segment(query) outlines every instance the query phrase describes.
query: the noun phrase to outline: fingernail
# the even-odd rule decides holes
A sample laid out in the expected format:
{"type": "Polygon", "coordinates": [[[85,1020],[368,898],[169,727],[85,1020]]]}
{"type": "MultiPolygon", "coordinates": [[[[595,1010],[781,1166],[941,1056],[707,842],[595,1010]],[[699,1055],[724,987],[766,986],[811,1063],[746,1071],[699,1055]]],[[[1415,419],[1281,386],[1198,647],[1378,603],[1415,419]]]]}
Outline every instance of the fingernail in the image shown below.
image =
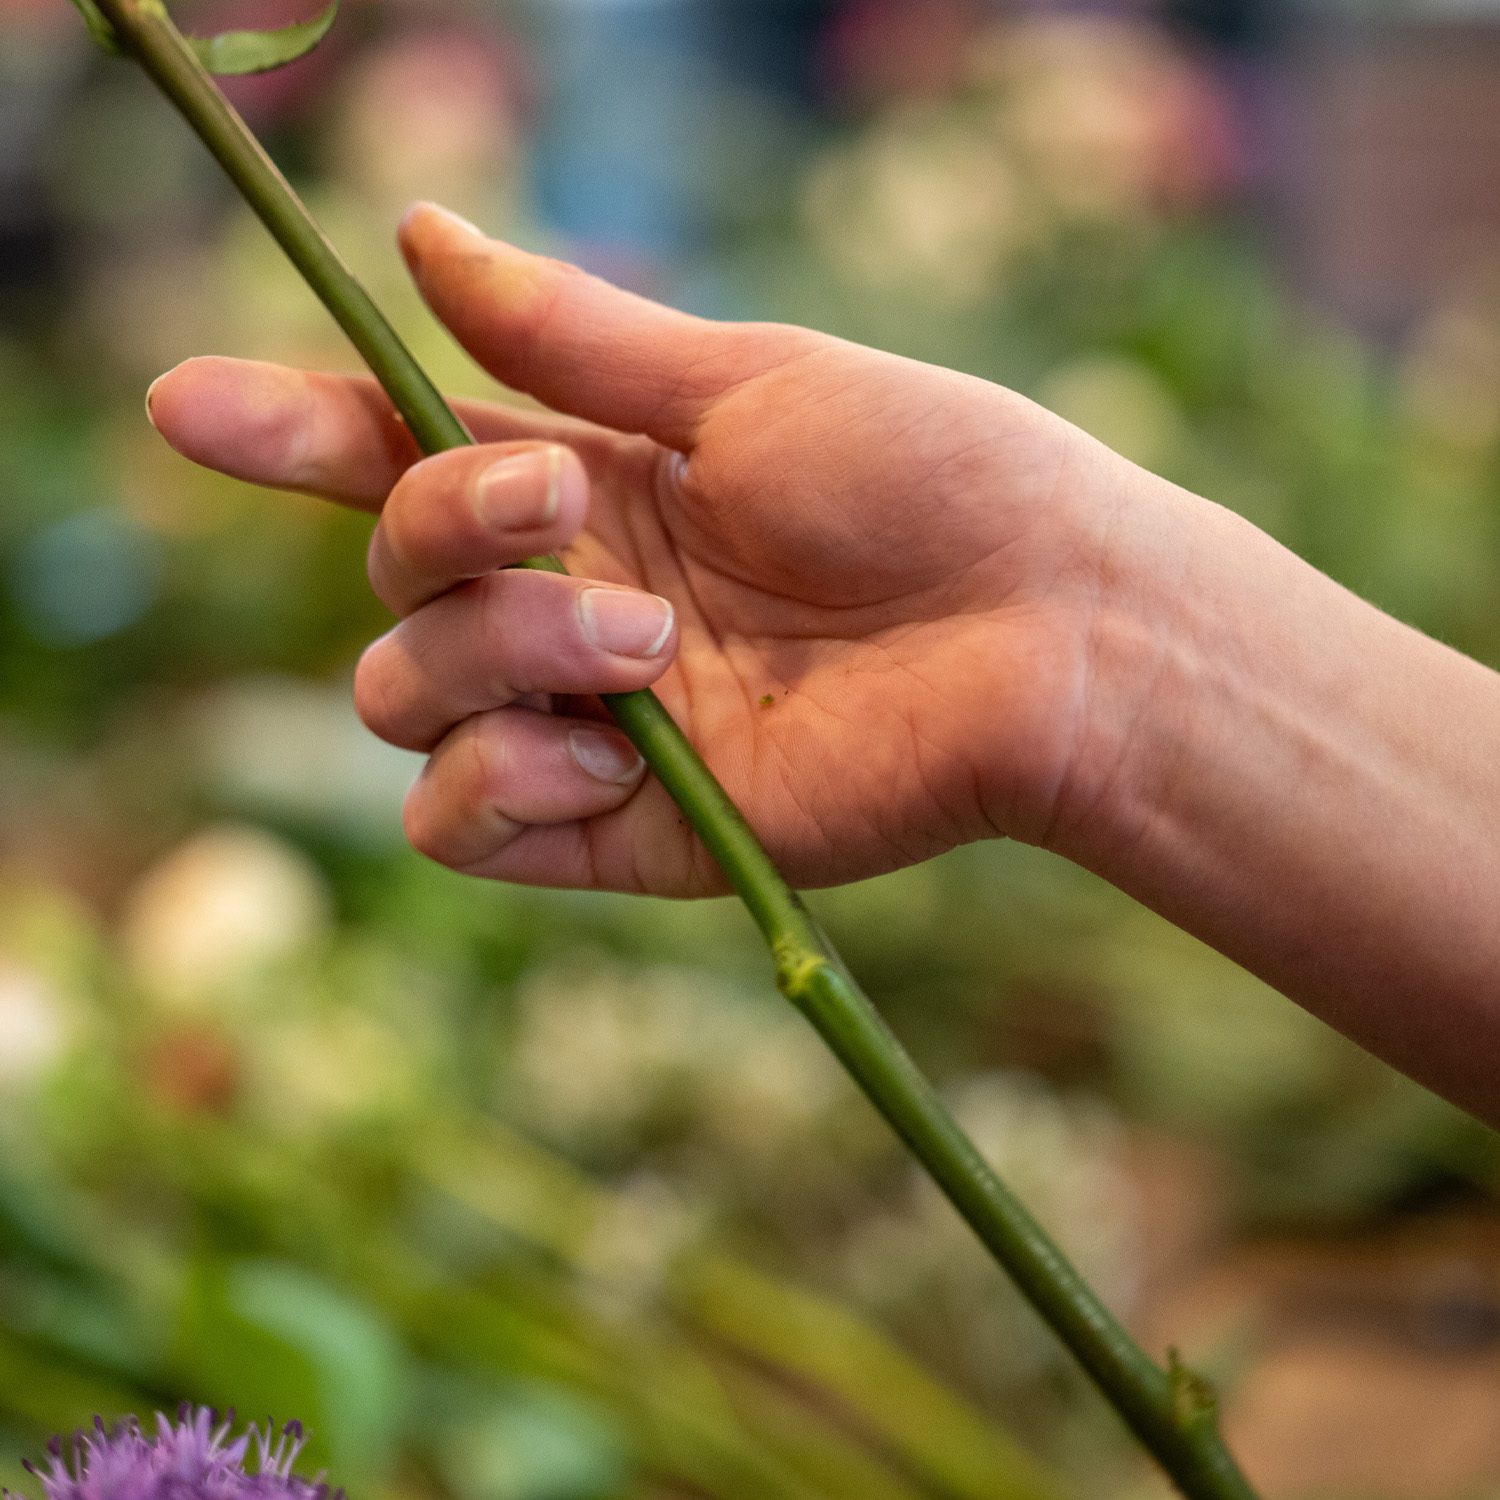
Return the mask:
{"type": "Polygon", "coordinates": [[[420,213],[425,213],[441,219],[453,228],[466,235],[485,238],[483,231],[469,220],[438,204],[428,201],[423,201],[414,205],[408,212],[408,218],[420,213]]]}
{"type": "Polygon", "coordinates": [[[424,244],[420,235],[413,235],[412,231],[418,220],[425,218],[439,220],[464,239],[489,242],[482,230],[468,220],[438,204],[426,201],[420,201],[411,205],[402,217],[398,234],[398,243],[403,257],[413,275],[420,275],[423,271],[428,246],[424,244]]]}
{"type": "Polygon", "coordinates": [[[482,238],[486,237],[481,229],[471,221],[447,208],[430,202],[427,206],[431,213],[445,221],[453,228],[466,235],[482,238]]]}
{"type": "Polygon", "coordinates": [[[555,520],[560,510],[563,473],[563,453],[559,447],[550,446],[509,455],[483,470],[474,485],[474,506],[479,519],[488,528],[499,531],[518,531],[543,527],[555,520]]]}
{"type": "Polygon", "coordinates": [[[636,779],[644,764],[641,757],[623,736],[606,730],[579,728],[571,731],[568,738],[569,748],[576,763],[590,776],[607,784],[626,785],[636,779]]]}
{"type": "Polygon", "coordinates": [[[155,427],[155,421],[153,411],[153,400],[159,387],[166,378],[165,374],[156,378],[149,386],[145,398],[146,414],[150,423],[155,427]]]}
{"type": "Polygon", "coordinates": [[[673,628],[674,610],[670,602],[660,597],[631,590],[589,587],[578,595],[578,610],[584,637],[595,647],[612,654],[642,660],[652,660],[660,654],[673,628]]]}

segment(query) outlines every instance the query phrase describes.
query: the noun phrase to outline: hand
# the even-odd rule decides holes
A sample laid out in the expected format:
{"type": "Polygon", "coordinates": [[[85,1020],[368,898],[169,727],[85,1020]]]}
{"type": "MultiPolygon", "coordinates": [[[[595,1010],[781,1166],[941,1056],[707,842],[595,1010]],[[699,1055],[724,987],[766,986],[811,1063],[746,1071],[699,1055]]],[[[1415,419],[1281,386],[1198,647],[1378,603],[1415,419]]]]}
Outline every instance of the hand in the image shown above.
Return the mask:
{"type": "Polygon", "coordinates": [[[563,266],[492,241],[443,211],[421,206],[402,224],[402,249],[431,307],[491,374],[567,417],[482,405],[461,409],[480,445],[423,460],[374,383],[222,359],[191,360],[156,383],[149,402],[154,423],[180,453],[235,476],[381,511],[369,554],[372,585],[402,622],[367,651],[356,676],[357,708],[377,735],[431,755],[406,804],[407,833],[425,854],[465,872],[526,883],[688,895],[720,892],[724,884],[683,819],[591,696],[654,685],[796,885],[830,884],[870,876],[996,833],[1043,841],[1068,802],[1087,801],[1112,749],[1091,716],[1091,639],[1117,569],[1110,566],[1143,475],[1056,417],[991,384],[789,327],[716,324],[674,312],[563,266]],[[545,550],[560,550],[574,577],[502,569],[545,550]]]}

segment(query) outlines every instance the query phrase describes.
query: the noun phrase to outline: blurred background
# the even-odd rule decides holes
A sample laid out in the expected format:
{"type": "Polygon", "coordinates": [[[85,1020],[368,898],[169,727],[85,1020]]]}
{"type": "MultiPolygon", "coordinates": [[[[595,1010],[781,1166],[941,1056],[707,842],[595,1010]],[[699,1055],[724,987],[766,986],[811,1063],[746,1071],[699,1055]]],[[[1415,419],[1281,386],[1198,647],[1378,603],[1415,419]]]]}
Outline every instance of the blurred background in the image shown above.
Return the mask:
{"type": "MultiPolygon", "coordinates": [[[[53,1429],[193,1398],[309,1423],[318,1463],[362,1500],[926,1500],[1042,1500],[1163,1493],[1115,1424],[770,988],[766,961],[738,908],[546,894],[462,882],[403,849],[397,809],[415,764],[364,735],[348,703],[353,660],[385,622],[361,582],[367,520],[195,473],[153,438],[140,409],[147,381],[184,356],[207,351],[348,366],[331,326],[137,71],[93,54],[67,0],[0,0],[0,1480],[53,1429]]],[[[1380,605],[1490,661],[1500,660],[1500,12],[1491,0],[1124,0],[1107,8],[922,0],[355,0],[313,58],[230,90],[434,372],[461,394],[487,389],[409,292],[391,241],[399,211],[419,195],[678,304],[719,316],[791,319],[1014,384],[1167,476],[1238,509],[1380,605]]],[[[1230,1434],[1267,1496],[1470,1497],[1500,1494],[1500,1158],[1494,1138],[1101,884],[1033,850],[993,844],[817,901],[849,959],[987,1151],[1154,1352],[1175,1344],[1222,1385],[1230,1434]]],[[[301,18],[307,0],[182,0],[180,19],[202,30],[301,18]]]]}

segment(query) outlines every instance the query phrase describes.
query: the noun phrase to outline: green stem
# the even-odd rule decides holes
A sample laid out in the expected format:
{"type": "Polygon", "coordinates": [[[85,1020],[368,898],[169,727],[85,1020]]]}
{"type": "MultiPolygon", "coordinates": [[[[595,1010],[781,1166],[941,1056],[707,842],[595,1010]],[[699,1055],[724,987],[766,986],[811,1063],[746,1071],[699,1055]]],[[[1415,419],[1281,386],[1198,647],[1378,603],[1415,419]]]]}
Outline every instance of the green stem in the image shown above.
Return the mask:
{"type": "MultiPolygon", "coordinates": [[[[641,692],[606,697],[607,707],[682,810],[753,916],[776,958],[779,988],[805,1015],[997,1260],[1098,1385],[1126,1423],[1190,1500],[1255,1500],[1218,1434],[1213,1405],[1202,1382],[1182,1370],[1167,1374],[1142,1352],[1024,1207],[989,1168],[851,976],[796,894],[787,885],[746,821],[653,693],[641,692]]],[[[174,27],[161,0],[96,0],[126,48],[187,120],[362,355],[426,453],[471,443],[472,439],[174,27]]],[[[531,559],[525,566],[562,572],[556,557],[531,559]]]]}

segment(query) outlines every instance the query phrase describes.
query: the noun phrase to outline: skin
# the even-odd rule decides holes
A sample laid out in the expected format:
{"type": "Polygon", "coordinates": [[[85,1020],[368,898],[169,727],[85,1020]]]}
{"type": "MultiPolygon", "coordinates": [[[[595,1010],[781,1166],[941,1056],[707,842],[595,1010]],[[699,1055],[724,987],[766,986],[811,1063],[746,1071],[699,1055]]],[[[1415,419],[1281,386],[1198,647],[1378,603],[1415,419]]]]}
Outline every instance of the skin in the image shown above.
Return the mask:
{"type": "Polygon", "coordinates": [[[402,222],[401,246],[428,304],[490,374],[549,409],[463,408],[480,446],[424,460],[371,382],[222,359],[189,360],[152,387],[151,418],[172,446],[197,462],[263,485],[307,491],[379,513],[369,558],[372,586],[400,621],[359,663],[355,704],[377,735],[430,756],[404,811],[409,838],[428,856],[470,874],[533,884],[698,896],[724,888],[694,836],[591,696],[654,685],[796,885],[819,886],[875,875],[983,837],[1016,836],[1081,862],[1235,958],[1360,1042],[1492,1122],[1500,1119],[1494,1064],[1500,1042],[1500,756],[1500,677],[1367,606],[1238,517],[1147,474],[1024,398],[991,384],[793,328],[698,321],[496,241],[438,209],[420,205],[402,222]],[[559,550],[575,577],[503,570],[543,550],[559,550]]]}

